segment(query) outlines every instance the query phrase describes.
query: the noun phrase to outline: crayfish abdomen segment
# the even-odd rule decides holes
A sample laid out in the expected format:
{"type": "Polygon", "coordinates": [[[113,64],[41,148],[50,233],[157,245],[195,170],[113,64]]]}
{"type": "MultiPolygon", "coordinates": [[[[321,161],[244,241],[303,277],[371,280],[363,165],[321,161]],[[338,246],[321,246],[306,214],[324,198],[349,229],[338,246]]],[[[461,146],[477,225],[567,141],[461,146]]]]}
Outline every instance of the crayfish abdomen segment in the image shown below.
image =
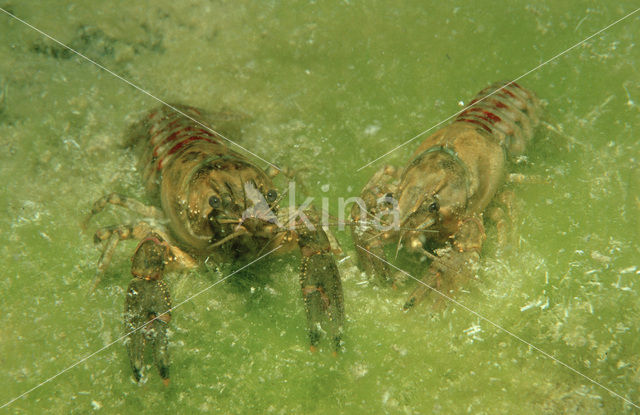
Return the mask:
{"type": "Polygon", "coordinates": [[[533,136],[535,129],[539,123],[540,104],[535,94],[514,82],[510,83],[496,83],[482,90],[470,103],[466,110],[457,117],[456,122],[470,123],[488,132],[494,139],[498,140],[511,158],[523,154],[527,145],[533,136]]]}

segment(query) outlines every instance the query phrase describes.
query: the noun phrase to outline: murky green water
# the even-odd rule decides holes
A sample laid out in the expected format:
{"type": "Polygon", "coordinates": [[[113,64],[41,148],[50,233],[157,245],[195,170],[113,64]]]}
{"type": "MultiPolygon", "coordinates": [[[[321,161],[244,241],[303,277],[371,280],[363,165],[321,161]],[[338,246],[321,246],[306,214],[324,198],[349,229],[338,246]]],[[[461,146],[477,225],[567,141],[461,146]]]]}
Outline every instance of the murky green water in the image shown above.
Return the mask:
{"type": "MultiPolygon", "coordinates": [[[[332,213],[337,216],[337,197],[355,196],[380,163],[356,173],[359,167],[448,116],[490,82],[516,77],[636,8],[633,2],[511,2],[506,6],[487,1],[468,3],[326,2],[137,2],[3,2],[0,6],[164,100],[246,114],[242,129],[233,138],[268,160],[299,169],[312,196],[330,196],[332,213]]],[[[635,409],[609,392],[457,306],[435,311],[430,300],[408,315],[399,310],[414,284],[409,283],[395,291],[369,286],[349,261],[342,263],[347,317],[344,353],[334,359],[326,349],[311,355],[308,350],[295,256],[286,256],[254,266],[255,280],[220,284],[174,311],[172,339],[173,377],[168,389],[153,375],[143,387],[132,384],[124,346],[117,342],[11,404],[6,413],[208,413],[333,413],[623,413],[635,409]]],[[[640,52],[636,43],[640,17],[635,15],[521,80],[547,102],[547,128],[541,128],[520,172],[549,178],[548,182],[516,186],[519,242],[505,250],[497,249],[495,229],[489,226],[481,277],[455,296],[460,302],[632,402],[640,403],[639,321],[640,163],[640,52]]],[[[0,17],[0,76],[5,87],[0,122],[0,200],[0,405],[13,399],[118,338],[130,257],[135,242],[122,243],[109,273],[93,297],[88,294],[99,252],[78,225],[95,199],[113,190],[145,199],[132,156],[122,146],[126,124],[156,102],[3,13],[0,17]]],[[[177,303],[213,283],[218,276],[192,273],[167,276],[177,303]]],[[[92,227],[135,220],[134,215],[113,208],[94,223],[92,227]]],[[[394,152],[383,162],[403,164],[418,142],[394,152]]],[[[348,253],[354,254],[349,235],[337,234],[348,253]]]]}

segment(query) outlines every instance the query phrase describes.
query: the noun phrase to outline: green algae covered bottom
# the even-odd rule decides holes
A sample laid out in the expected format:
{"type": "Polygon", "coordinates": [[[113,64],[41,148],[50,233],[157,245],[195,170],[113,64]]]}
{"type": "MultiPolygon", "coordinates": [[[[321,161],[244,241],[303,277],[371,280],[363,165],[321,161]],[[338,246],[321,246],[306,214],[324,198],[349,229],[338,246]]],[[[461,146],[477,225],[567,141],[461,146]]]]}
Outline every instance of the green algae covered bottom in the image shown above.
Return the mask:
{"type": "MultiPolygon", "coordinates": [[[[114,190],[147,201],[133,157],[124,146],[127,125],[158,102],[0,11],[0,330],[0,406],[60,374],[1,410],[7,413],[311,413],[492,414],[569,413],[594,414],[635,413],[640,402],[640,174],[640,51],[638,42],[639,12],[519,80],[545,102],[545,121],[516,171],[542,179],[515,187],[517,240],[509,246],[497,247],[495,227],[489,226],[479,276],[454,296],[460,303],[584,375],[580,375],[454,303],[439,308],[433,295],[409,314],[400,310],[415,283],[409,280],[395,290],[369,284],[350,258],[341,263],[347,317],[343,352],[334,359],[326,341],[316,354],[309,353],[305,318],[297,279],[299,257],[294,254],[270,259],[194,298],[174,311],[171,327],[172,380],[166,388],[154,371],[143,386],[133,383],[122,340],[122,313],[134,241],[122,242],[105,278],[92,296],[89,291],[100,251],[93,246],[92,233],[97,227],[136,220],[135,214],[108,208],[84,233],[79,225],[95,199],[114,190]],[[64,373],[58,373],[104,348],[64,373]]],[[[330,214],[338,216],[338,198],[356,196],[369,177],[385,163],[402,166],[419,143],[417,139],[368,168],[357,169],[456,112],[481,89],[495,81],[516,78],[634,10],[634,2],[549,1],[477,2],[310,1],[290,2],[270,1],[16,2],[4,0],[0,6],[161,99],[239,115],[232,138],[270,162],[295,169],[316,201],[327,196],[330,214]]],[[[216,282],[224,274],[200,271],[166,277],[176,304],[216,282]]],[[[422,265],[401,254],[395,265],[419,275],[422,265]]],[[[351,258],[354,250],[348,230],[335,233],[351,258]]]]}

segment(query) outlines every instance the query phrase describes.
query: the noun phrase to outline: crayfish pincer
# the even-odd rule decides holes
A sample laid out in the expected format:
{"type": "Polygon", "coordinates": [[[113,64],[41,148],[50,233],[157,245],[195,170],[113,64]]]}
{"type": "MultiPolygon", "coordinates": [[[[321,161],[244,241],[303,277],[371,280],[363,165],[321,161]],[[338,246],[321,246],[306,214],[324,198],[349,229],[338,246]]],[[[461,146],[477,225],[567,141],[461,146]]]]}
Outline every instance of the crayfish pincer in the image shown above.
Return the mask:
{"type": "Polygon", "coordinates": [[[129,335],[125,341],[134,377],[137,382],[141,380],[144,363],[144,350],[147,343],[151,346],[154,360],[164,384],[169,385],[169,358],[167,328],[171,318],[171,300],[167,284],[162,280],[164,272],[165,264],[169,257],[168,247],[160,235],[151,232],[147,237],[140,242],[132,258],[131,272],[134,277],[127,290],[124,313],[124,332],[129,335]]]}
{"type": "Polygon", "coordinates": [[[140,381],[144,342],[152,341],[156,363],[163,379],[168,382],[169,359],[166,332],[170,309],[169,290],[161,278],[163,272],[174,269],[193,268],[203,264],[247,264],[271,253],[299,252],[301,257],[300,285],[306,311],[311,349],[316,350],[324,331],[330,339],[335,353],[340,348],[344,317],[342,288],[338,269],[332,253],[336,250],[314,216],[312,208],[297,208],[279,209],[280,195],[272,180],[277,172],[266,171],[226,145],[223,137],[205,126],[216,120],[225,123],[227,115],[210,113],[192,107],[177,105],[152,110],[131,128],[131,147],[139,156],[142,179],[148,192],[149,205],[123,195],[112,193],[96,201],[84,225],[108,205],[117,205],[131,210],[152,221],[117,225],[99,229],[93,239],[104,246],[98,263],[94,286],[98,286],[112,258],[119,240],[134,239],[143,241],[134,254],[132,271],[136,277],[129,287],[126,302],[125,323],[128,333],[144,324],[143,329],[133,332],[127,346],[135,378],[140,381]]]}
{"type": "MultiPolygon", "coordinates": [[[[352,218],[359,225],[352,228],[359,266],[369,275],[383,282],[393,282],[393,276],[383,248],[389,242],[397,243],[396,253],[402,246],[408,251],[431,261],[419,285],[405,303],[405,310],[410,308],[423,298],[429,287],[439,290],[444,286],[452,286],[463,277],[471,277],[477,263],[485,237],[483,214],[503,185],[510,162],[523,153],[539,122],[540,104],[534,94],[514,82],[494,84],[483,90],[451,124],[428,137],[418,148],[405,168],[400,171],[390,166],[385,166],[375,174],[362,191],[363,205],[353,205],[352,218]],[[393,218],[393,223],[381,223],[382,217],[393,218]],[[384,225],[376,228],[372,223],[384,225]]],[[[500,215],[491,215],[497,222],[500,215]]]]}

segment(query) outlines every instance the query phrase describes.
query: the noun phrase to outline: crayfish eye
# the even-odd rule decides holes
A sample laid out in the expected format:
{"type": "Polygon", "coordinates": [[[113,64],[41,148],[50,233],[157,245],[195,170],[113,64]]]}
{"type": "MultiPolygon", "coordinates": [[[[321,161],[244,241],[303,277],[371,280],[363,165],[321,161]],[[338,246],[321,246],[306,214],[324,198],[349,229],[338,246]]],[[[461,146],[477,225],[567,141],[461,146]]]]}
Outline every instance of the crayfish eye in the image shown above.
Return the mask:
{"type": "Polygon", "coordinates": [[[428,211],[432,213],[438,212],[440,207],[438,202],[437,201],[433,201],[428,207],[428,211]]]}
{"type": "Polygon", "coordinates": [[[278,195],[276,190],[272,189],[267,192],[266,197],[267,201],[270,203],[274,202],[277,198],[278,195]]]}
{"type": "Polygon", "coordinates": [[[221,202],[220,198],[214,195],[209,198],[208,202],[211,207],[215,209],[219,208],[221,204],[221,202]]]}

